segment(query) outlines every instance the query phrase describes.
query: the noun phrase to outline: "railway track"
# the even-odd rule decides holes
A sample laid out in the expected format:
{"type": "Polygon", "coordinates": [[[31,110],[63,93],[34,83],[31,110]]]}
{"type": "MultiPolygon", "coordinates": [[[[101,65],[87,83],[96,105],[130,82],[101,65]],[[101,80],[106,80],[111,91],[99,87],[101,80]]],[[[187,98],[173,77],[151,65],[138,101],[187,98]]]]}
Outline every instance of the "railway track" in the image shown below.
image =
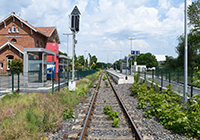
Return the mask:
{"type": "Polygon", "coordinates": [[[108,76],[106,80],[104,79],[106,78],[101,78],[106,76],[106,75],[107,74],[103,73],[100,78],[100,81],[97,88],[95,93],[94,94],[84,123],[82,131],[80,135],[79,140],[86,139],[114,139],[123,140],[121,139],[131,140],[135,139],[138,140],[142,140],[142,138],[133,121],[128,113],[128,112],[122,101],[118,95],[116,91],[112,85],[108,76]],[[105,118],[109,115],[104,114],[104,107],[108,107],[106,106],[112,106],[112,110],[118,112],[119,116],[115,117],[120,119],[120,123],[119,121],[120,126],[118,127],[114,127],[112,126],[113,120],[107,119],[105,118]]]}

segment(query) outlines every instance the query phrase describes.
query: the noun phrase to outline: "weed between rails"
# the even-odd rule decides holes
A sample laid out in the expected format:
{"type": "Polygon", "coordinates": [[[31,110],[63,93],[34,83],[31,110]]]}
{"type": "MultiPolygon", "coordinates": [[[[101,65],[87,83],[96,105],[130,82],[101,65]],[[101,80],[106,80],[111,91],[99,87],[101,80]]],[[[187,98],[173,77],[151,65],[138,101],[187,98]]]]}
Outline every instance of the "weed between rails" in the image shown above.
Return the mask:
{"type": "Polygon", "coordinates": [[[200,109],[199,111],[200,105],[200,95],[195,95],[194,97],[190,98],[188,102],[186,104],[182,104],[181,102],[182,98],[175,94],[173,94],[172,86],[168,84],[168,90],[158,91],[154,90],[159,88],[158,87],[158,83],[156,84],[156,88],[152,86],[148,87],[144,84],[138,83],[139,82],[134,82],[130,88],[131,92],[131,95],[138,98],[139,99],[138,106],[140,108],[145,109],[145,113],[146,117],[150,117],[155,116],[158,118],[160,123],[164,125],[167,129],[171,129],[175,131],[177,133],[183,133],[188,136],[191,137],[195,137],[199,139],[200,137],[200,109]]]}
{"type": "Polygon", "coordinates": [[[103,110],[106,115],[108,115],[106,118],[106,119],[111,120],[113,120],[112,126],[115,127],[119,127],[120,126],[119,121],[120,123],[119,112],[114,111],[112,110],[112,106],[106,106],[106,108],[105,106],[103,110]]]}
{"type": "Polygon", "coordinates": [[[61,91],[54,94],[45,94],[37,93],[27,94],[21,95],[17,93],[4,96],[0,102],[0,139],[20,139],[24,140],[29,139],[39,139],[47,137],[47,132],[51,131],[52,132],[58,131],[58,125],[62,120],[68,118],[69,118],[70,114],[72,119],[75,115],[73,112],[73,109],[80,101],[84,101],[86,92],[88,88],[92,86],[94,82],[98,79],[100,72],[97,73],[90,75],[83,79],[79,80],[80,81],[77,87],[77,91],[70,92],[67,88],[61,91]],[[69,110],[70,107],[72,110],[69,110]]]}

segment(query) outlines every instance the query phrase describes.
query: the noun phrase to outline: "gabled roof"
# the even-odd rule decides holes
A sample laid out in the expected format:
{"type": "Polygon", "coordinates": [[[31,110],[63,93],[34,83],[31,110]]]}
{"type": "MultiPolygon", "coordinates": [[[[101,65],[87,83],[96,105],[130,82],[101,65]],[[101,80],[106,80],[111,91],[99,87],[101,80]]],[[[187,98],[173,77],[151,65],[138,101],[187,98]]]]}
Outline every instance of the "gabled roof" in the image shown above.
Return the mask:
{"type": "Polygon", "coordinates": [[[0,50],[7,46],[11,46],[17,50],[21,53],[24,54],[24,47],[20,45],[16,44],[12,44],[12,43],[8,41],[9,42],[7,42],[1,46],[0,45],[0,50]]]}
{"type": "MultiPolygon", "coordinates": [[[[34,31],[39,33],[46,37],[50,37],[55,30],[56,30],[57,33],[57,30],[55,26],[51,27],[35,27],[29,23],[18,16],[13,12],[12,13],[0,21],[0,25],[4,24],[4,21],[6,21],[13,17],[14,17],[27,26],[34,31]]],[[[60,44],[60,40],[58,35],[58,40],[60,44]]]]}
{"type": "Polygon", "coordinates": [[[53,27],[36,27],[37,31],[38,30],[43,34],[48,37],[50,37],[53,32],[56,28],[55,26],[53,27]]]}
{"type": "Polygon", "coordinates": [[[36,29],[46,36],[48,37],[52,37],[50,36],[52,35],[55,30],[57,35],[58,41],[59,45],[60,44],[60,40],[58,35],[57,30],[55,26],[51,27],[36,27],[36,29]]]}
{"type": "Polygon", "coordinates": [[[5,21],[13,17],[17,18],[19,20],[24,24],[30,28],[34,31],[37,32],[37,30],[33,27],[35,26],[33,26],[27,22],[22,19],[13,12],[6,17],[0,21],[0,25],[4,23],[4,21],[5,21]]]}

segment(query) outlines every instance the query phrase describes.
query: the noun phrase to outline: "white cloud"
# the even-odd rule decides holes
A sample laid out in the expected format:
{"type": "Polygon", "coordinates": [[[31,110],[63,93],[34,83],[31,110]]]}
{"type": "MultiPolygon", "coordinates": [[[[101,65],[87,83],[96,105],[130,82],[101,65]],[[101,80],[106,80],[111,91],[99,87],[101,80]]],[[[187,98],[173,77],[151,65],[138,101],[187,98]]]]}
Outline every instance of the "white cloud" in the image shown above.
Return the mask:
{"type": "Polygon", "coordinates": [[[169,2],[172,0],[159,0],[158,5],[159,5],[161,9],[169,9],[171,7],[171,3],[169,2]]]}
{"type": "MultiPolygon", "coordinates": [[[[61,41],[60,50],[67,52],[66,41],[67,36],[63,36],[63,32],[70,32],[68,25],[69,20],[68,16],[71,12],[75,4],[77,5],[81,13],[80,31],[77,35],[78,44],[76,46],[76,51],[77,55],[83,55],[85,49],[86,50],[93,55],[96,54],[99,59],[97,60],[106,62],[106,54],[114,55],[119,54],[119,50],[123,50],[123,54],[126,55],[130,52],[130,42],[126,38],[132,36],[136,38],[133,42],[133,48],[140,50],[142,54],[148,51],[154,54],[160,51],[159,54],[162,54],[175,55],[174,48],[174,43],[177,37],[178,36],[183,33],[183,18],[184,2],[177,2],[179,5],[173,5],[173,0],[141,0],[137,1],[127,0],[78,0],[74,1],[68,0],[30,0],[20,7],[18,4],[18,12],[22,12],[22,18],[28,21],[35,26],[57,26],[57,27],[61,41]],[[161,44],[164,49],[159,49],[161,44]],[[150,7],[149,4],[155,5],[150,7]]],[[[0,6],[8,11],[12,8],[6,9],[5,6],[0,6]]],[[[3,15],[5,18],[11,11],[3,15]]],[[[193,1],[188,0],[188,5],[193,1]]],[[[15,0],[11,0],[11,5],[15,0]]],[[[68,50],[71,54],[71,48],[68,50]]],[[[71,43],[68,47],[71,47],[71,43]]],[[[2,3],[5,5],[6,2],[2,3]]]]}

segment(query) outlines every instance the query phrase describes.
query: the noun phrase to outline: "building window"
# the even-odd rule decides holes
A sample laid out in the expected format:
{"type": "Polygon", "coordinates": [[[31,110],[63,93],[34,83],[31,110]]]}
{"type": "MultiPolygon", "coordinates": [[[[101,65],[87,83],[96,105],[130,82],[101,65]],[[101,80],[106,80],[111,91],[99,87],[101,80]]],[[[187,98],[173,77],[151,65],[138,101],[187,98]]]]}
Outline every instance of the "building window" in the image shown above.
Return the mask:
{"type": "Polygon", "coordinates": [[[16,44],[17,42],[17,40],[16,39],[12,39],[11,41],[16,44]]]}
{"type": "Polygon", "coordinates": [[[36,41],[36,48],[40,47],[39,46],[38,41],[36,41]]]}
{"type": "Polygon", "coordinates": [[[12,32],[15,32],[16,30],[15,25],[13,25],[12,28],[12,32]]]}
{"type": "Polygon", "coordinates": [[[3,69],[3,63],[0,63],[0,69],[3,69]]]}
{"type": "Polygon", "coordinates": [[[40,48],[42,48],[42,41],[40,44],[40,48]]]}
{"type": "Polygon", "coordinates": [[[11,27],[9,27],[8,30],[9,33],[11,33],[11,27]]]}
{"type": "Polygon", "coordinates": [[[17,27],[16,32],[19,33],[19,27],[17,27]]]}
{"type": "Polygon", "coordinates": [[[11,63],[14,58],[12,55],[8,55],[10,56],[7,56],[7,70],[10,70],[9,63],[11,63]]]}

